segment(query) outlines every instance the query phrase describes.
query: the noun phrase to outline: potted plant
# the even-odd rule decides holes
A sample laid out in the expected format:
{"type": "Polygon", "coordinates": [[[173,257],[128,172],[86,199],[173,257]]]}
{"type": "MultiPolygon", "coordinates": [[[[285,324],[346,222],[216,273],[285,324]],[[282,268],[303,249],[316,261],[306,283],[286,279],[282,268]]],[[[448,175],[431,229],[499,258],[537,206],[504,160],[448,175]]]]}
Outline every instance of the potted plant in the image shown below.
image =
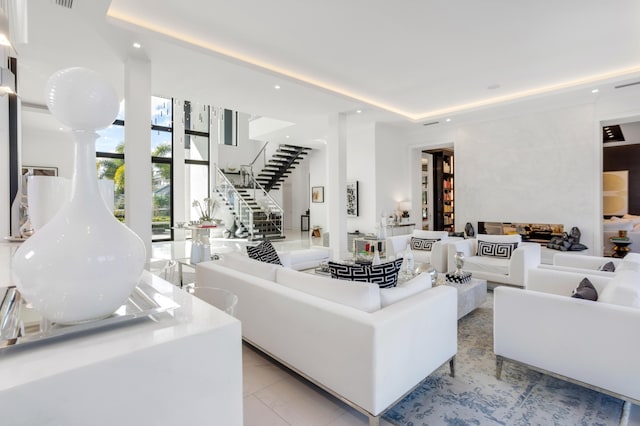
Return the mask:
{"type": "Polygon", "coordinates": [[[212,225],[215,220],[213,217],[214,212],[217,207],[217,201],[208,197],[204,198],[202,203],[197,200],[193,200],[192,207],[196,208],[199,216],[200,224],[203,225],[212,225]]]}

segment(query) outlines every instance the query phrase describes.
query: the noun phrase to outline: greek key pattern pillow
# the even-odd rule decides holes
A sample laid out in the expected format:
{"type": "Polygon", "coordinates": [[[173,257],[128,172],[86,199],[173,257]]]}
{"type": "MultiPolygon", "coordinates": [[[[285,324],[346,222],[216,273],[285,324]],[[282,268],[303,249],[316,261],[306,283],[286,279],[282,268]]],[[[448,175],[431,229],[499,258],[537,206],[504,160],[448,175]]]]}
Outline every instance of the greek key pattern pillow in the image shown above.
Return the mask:
{"type": "Polygon", "coordinates": [[[518,244],[517,242],[511,243],[497,243],[478,240],[477,255],[480,256],[487,256],[494,257],[505,258],[509,259],[516,248],[517,248],[518,244]]]}
{"type": "Polygon", "coordinates": [[[248,256],[252,259],[267,263],[282,265],[278,255],[275,249],[269,240],[265,240],[255,247],[247,246],[246,248],[248,256]]]}
{"type": "Polygon", "coordinates": [[[328,262],[331,277],[344,280],[375,283],[381,288],[386,288],[395,287],[397,284],[398,273],[403,261],[403,257],[395,260],[377,265],[360,265],[362,264],[349,265],[332,262],[328,262]]]}
{"type": "Polygon", "coordinates": [[[439,239],[426,239],[414,237],[411,237],[410,246],[412,250],[431,251],[432,247],[435,242],[439,241],[439,239]]]}

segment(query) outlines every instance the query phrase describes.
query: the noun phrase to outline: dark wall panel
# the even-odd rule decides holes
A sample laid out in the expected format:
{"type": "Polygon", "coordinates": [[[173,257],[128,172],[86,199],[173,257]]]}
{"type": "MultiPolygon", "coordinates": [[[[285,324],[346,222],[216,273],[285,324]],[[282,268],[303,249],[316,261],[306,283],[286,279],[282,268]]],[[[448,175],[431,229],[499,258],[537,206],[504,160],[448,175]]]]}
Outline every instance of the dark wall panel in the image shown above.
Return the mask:
{"type": "Polygon", "coordinates": [[[604,149],[603,160],[603,171],[618,171],[629,170],[629,214],[640,215],[640,144],[635,145],[628,145],[616,147],[609,147],[604,149]]]}

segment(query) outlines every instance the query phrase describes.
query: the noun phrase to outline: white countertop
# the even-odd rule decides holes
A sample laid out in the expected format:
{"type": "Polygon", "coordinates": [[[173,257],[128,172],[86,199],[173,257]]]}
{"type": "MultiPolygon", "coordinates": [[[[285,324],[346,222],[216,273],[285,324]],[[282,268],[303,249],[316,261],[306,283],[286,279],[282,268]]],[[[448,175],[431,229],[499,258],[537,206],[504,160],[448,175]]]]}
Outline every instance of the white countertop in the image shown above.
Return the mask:
{"type": "MultiPolygon", "coordinates": [[[[182,424],[204,424],[215,419],[223,424],[242,425],[242,362],[240,325],[239,321],[173,285],[145,271],[142,279],[160,293],[176,302],[180,306],[160,316],[157,322],[144,318],[110,328],[81,335],[14,347],[0,351],[0,424],[70,425],[75,424],[108,425],[113,424],[150,424],[159,425],[182,424]]],[[[10,285],[10,257],[18,243],[0,244],[0,286],[10,285]]]]}

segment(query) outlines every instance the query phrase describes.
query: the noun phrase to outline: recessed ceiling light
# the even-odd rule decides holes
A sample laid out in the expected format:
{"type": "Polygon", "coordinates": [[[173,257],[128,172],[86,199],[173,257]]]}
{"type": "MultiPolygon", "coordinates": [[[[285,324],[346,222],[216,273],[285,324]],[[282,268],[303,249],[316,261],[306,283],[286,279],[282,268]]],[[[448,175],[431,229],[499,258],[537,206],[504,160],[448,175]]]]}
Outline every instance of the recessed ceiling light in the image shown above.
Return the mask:
{"type": "Polygon", "coordinates": [[[357,114],[361,114],[362,112],[363,111],[359,109],[357,110],[356,111],[357,114]]]}
{"type": "Polygon", "coordinates": [[[141,44],[137,42],[134,42],[132,46],[137,49],[141,48],[141,44]]]}
{"type": "Polygon", "coordinates": [[[275,84],[274,89],[278,90],[282,87],[280,85],[276,85],[275,84]]]}
{"type": "Polygon", "coordinates": [[[449,118],[448,118],[444,121],[449,122],[452,120],[449,118]]]}
{"type": "Polygon", "coordinates": [[[59,131],[63,131],[65,129],[63,127],[59,127],[59,131]]]}
{"type": "Polygon", "coordinates": [[[593,93],[598,93],[599,91],[599,89],[594,89],[590,92],[593,93]]]}
{"type": "Polygon", "coordinates": [[[288,139],[291,137],[288,135],[286,135],[285,138],[288,139]]]}

